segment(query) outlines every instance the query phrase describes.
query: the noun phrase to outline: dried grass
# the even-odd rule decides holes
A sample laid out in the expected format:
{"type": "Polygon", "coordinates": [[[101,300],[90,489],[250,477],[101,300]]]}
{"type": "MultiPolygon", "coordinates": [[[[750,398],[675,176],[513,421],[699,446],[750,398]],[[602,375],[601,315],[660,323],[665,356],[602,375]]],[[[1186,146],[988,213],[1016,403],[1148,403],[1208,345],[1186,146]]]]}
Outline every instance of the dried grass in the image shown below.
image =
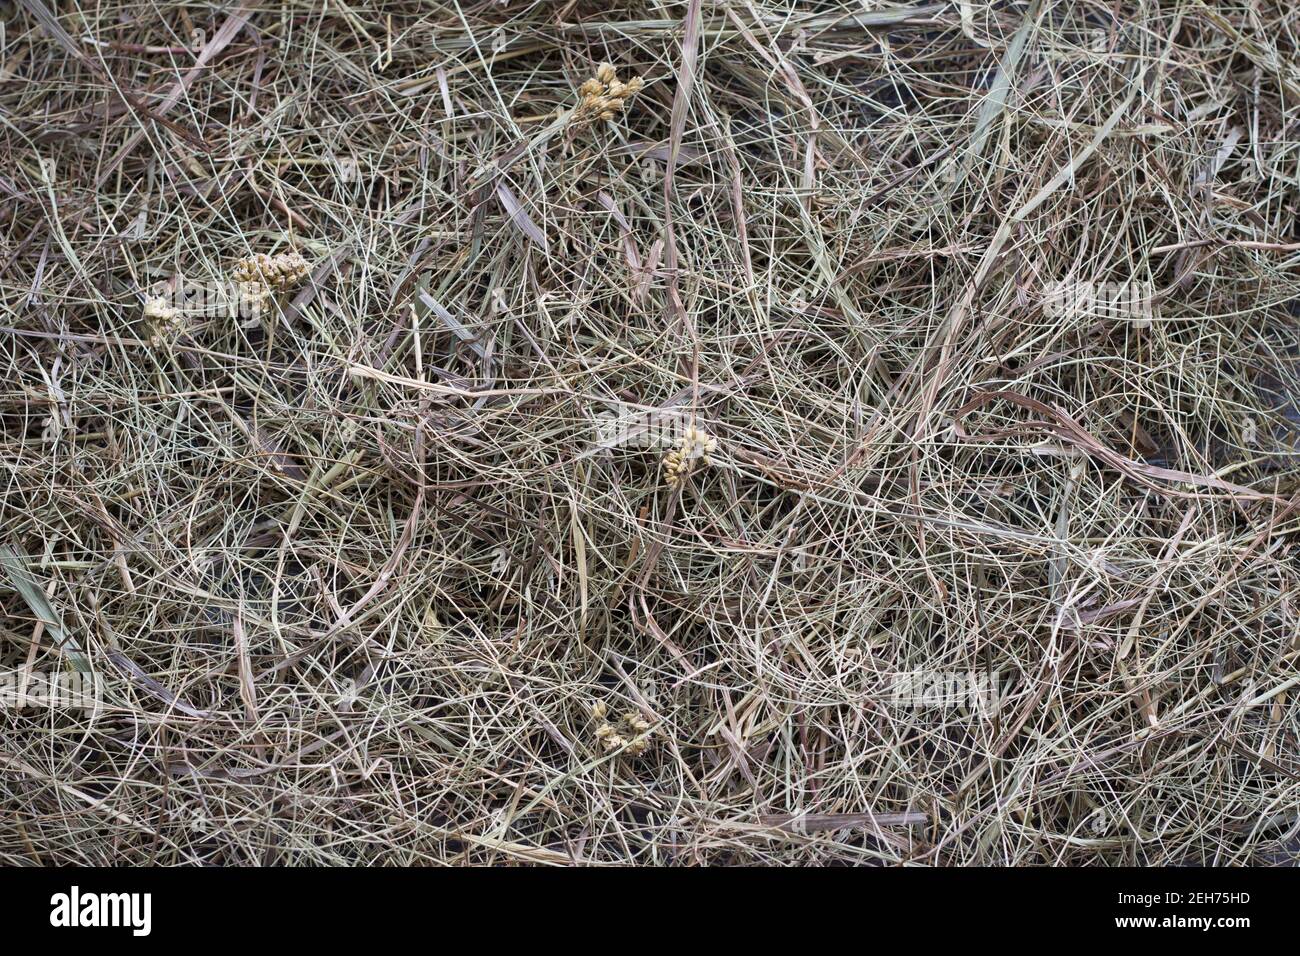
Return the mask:
{"type": "Polygon", "coordinates": [[[49,0],[22,0],[0,35],[3,538],[12,550],[0,596],[0,665],[60,668],[77,654],[106,682],[102,711],[0,713],[0,863],[1228,864],[1294,862],[1300,838],[1297,520],[1300,328],[1297,322],[1297,9],[1289,3],[1176,1],[883,5],[842,0],[588,0],[359,5],[89,5],[55,16],[49,0]],[[310,280],[252,319],[200,315],[152,342],[142,311],[160,281],[221,282],[240,258],[298,252],[312,265],[310,280]],[[718,442],[708,465],[666,484],[662,448],[599,447],[598,422],[609,405],[675,412],[718,442]],[[888,691],[897,673],[1001,673],[1010,691],[996,712],[899,706],[888,691]],[[1046,307],[1061,280],[1150,282],[1160,309],[1149,324],[1046,307]],[[581,86],[605,63],[646,85],[601,122],[574,122],[581,86]],[[646,737],[647,746],[609,748],[603,709],[646,737]]]}

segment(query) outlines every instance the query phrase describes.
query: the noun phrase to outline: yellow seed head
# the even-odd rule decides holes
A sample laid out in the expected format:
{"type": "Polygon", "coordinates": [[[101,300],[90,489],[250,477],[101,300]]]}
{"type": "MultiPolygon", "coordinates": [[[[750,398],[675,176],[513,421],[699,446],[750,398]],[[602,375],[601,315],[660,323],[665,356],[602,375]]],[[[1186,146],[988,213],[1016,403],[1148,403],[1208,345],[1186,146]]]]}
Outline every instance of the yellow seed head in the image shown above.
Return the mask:
{"type": "Polygon", "coordinates": [[[231,277],[236,283],[260,282],[273,289],[283,292],[300,284],[310,273],[310,266],[302,255],[296,251],[272,256],[261,253],[239,260],[232,270],[231,277]]]}
{"type": "Polygon", "coordinates": [[[643,88],[644,82],[639,76],[625,82],[619,80],[612,65],[602,63],[598,68],[595,76],[583,82],[579,88],[580,102],[574,113],[574,122],[589,123],[595,120],[610,121],[620,112],[633,94],[643,88]]]}

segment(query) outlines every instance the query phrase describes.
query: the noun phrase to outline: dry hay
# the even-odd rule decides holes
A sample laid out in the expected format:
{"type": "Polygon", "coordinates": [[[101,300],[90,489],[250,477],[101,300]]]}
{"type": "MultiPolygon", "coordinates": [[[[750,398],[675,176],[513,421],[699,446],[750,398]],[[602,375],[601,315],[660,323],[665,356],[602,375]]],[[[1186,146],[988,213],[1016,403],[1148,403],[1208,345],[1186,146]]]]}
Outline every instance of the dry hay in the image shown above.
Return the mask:
{"type": "Polygon", "coordinates": [[[0,665],[48,671],[85,666],[103,682],[98,711],[32,708],[0,714],[0,863],[34,863],[1232,864],[1294,861],[1297,842],[1297,361],[1297,8],[1282,2],[949,2],[896,7],[842,0],[537,0],[333,5],[68,4],[24,0],[5,13],[0,62],[3,516],[0,665]],[[954,674],[1000,697],[935,702],[926,688],[954,674]],[[225,290],[208,315],[176,306],[177,286],[225,290]],[[1152,291],[1142,308],[1100,307],[1109,282],[1152,291]],[[610,410],[652,427],[610,448],[610,410]],[[253,286],[258,309],[229,310],[232,278],[253,286]],[[675,432],[651,445],[664,411],[675,432]]]}

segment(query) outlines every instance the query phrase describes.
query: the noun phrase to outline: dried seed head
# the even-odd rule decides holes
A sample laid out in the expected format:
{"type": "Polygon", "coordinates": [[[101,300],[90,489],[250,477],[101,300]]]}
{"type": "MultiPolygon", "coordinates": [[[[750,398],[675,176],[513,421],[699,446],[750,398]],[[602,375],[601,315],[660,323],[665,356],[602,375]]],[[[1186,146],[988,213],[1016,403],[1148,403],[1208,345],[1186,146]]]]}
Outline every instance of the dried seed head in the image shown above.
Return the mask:
{"type": "Polygon", "coordinates": [[[644,87],[644,82],[639,76],[625,82],[619,80],[612,65],[602,63],[598,68],[595,76],[583,82],[579,88],[580,102],[574,113],[574,122],[589,123],[596,120],[609,121],[622,111],[627,101],[631,96],[644,87]]]}
{"type": "Polygon", "coordinates": [[[298,285],[310,273],[310,267],[303,256],[295,251],[271,256],[261,253],[239,260],[232,270],[231,278],[238,283],[260,282],[273,289],[283,292],[298,285]]]}
{"type": "Polygon", "coordinates": [[[257,254],[238,260],[232,270],[231,277],[234,282],[241,284],[261,280],[265,270],[269,266],[270,258],[267,254],[257,254]]]}
{"type": "Polygon", "coordinates": [[[237,281],[235,307],[238,314],[243,317],[252,317],[261,313],[270,299],[272,292],[271,288],[260,278],[237,281]]]}
{"type": "Polygon", "coordinates": [[[154,297],[147,300],[144,305],[143,312],[145,318],[154,321],[172,322],[179,313],[164,297],[154,297]]]}
{"type": "Polygon", "coordinates": [[[185,317],[181,310],[175,307],[163,296],[147,298],[143,308],[143,314],[147,339],[150,345],[155,347],[160,346],[176,338],[185,328],[185,317]]]}
{"type": "Polygon", "coordinates": [[[621,750],[628,754],[635,756],[644,752],[650,744],[651,724],[636,711],[627,711],[614,723],[603,720],[609,710],[603,702],[598,702],[591,707],[592,716],[601,722],[596,728],[594,736],[604,750],[610,752],[621,750]]]}
{"type": "Polygon", "coordinates": [[[687,427],[672,449],[667,452],[662,461],[662,466],[666,483],[671,487],[680,487],[698,464],[711,465],[709,454],[717,450],[717,440],[702,429],[692,425],[687,427]]]}
{"type": "Polygon", "coordinates": [[[277,255],[273,257],[263,276],[264,281],[269,285],[281,291],[287,290],[300,284],[310,272],[310,268],[302,255],[296,252],[277,255]]]}

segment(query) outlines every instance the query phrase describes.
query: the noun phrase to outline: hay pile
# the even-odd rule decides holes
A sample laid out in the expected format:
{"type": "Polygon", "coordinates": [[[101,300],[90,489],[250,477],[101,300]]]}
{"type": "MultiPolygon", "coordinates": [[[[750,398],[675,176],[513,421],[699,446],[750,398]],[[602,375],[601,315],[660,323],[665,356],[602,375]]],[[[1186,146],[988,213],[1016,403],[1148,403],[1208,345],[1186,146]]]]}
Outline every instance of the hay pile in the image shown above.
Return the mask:
{"type": "Polygon", "coordinates": [[[5,15],[0,66],[3,564],[0,568],[0,667],[87,670],[103,683],[99,709],[10,708],[0,714],[0,863],[1228,864],[1295,861],[1299,836],[1298,384],[1299,12],[1287,2],[934,2],[904,7],[852,0],[528,0],[364,5],[79,5],[23,0],[5,15]]]}

